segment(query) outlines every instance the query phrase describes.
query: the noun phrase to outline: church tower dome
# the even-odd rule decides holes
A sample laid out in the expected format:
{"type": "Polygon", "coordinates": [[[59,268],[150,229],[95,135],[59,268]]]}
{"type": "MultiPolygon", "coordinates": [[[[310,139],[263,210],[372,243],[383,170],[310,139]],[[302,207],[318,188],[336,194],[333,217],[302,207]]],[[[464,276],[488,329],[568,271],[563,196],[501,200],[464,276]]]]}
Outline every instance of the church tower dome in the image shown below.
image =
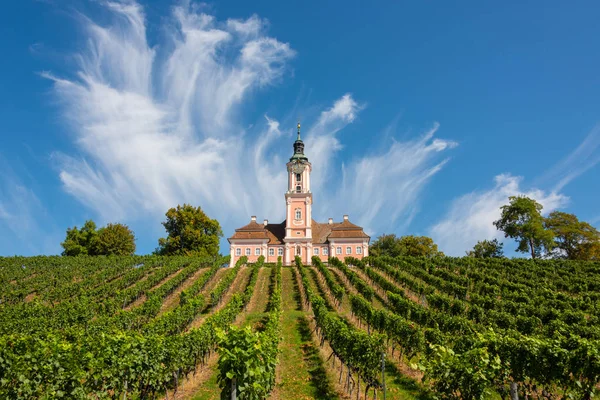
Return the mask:
{"type": "Polygon", "coordinates": [[[290,161],[297,160],[303,160],[308,161],[308,159],[304,154],[304,144],[301,138],[300,130],[301,126],[299,121],[297,127],[297,138],[293,145],[294,150],[294,154],[293,155],[290,159],[290,161]]]}

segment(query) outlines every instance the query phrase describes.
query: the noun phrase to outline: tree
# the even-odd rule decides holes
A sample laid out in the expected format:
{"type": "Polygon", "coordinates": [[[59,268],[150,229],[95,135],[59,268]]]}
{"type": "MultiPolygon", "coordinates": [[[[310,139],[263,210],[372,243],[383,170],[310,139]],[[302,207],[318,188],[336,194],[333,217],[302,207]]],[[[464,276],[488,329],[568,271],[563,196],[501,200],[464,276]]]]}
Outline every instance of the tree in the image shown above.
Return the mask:
{"type": "Polygon", "coordinates": [[[403,236],[399,238],[392,234],[387,235],[383,234],[372,244],[369,250],[370,254],[374,256],[389,256],[393,257],[402,256],[422,256],[426,257],[443,256],[443,253],[439,251],[437,246],[431,238],[424,236],[403,236]]]}
{"type": "Polygon", "coordinates": [[[400,238],[397,238],[395,234],[381,234],[371,245],[369,249],[369,253],[373,256],[387,256],[396,257],[401,255],[401,249],[398,242],[400,238]]]}
{"type": "Polygon", "coordinates": [[[126,225],[120,224],[111,224],[110,222],[107,226],[99,229],[91,244],[91,250],[94,255],[133,255],[136,249],[134,232],[126,225]]]}
{"type": "Polygon", "coordinates": [[[503,252],[503,244],[496,239],[491,240],[487,240],[479,241],[477,243],[471,251],[467,252],[468,257],[481,258],[500,258],[504,257],[503,252]]]}
{"type": "Polygon", "coordinates": [[[544,219],[541,213],[543,206],[534,200],[524,196],[509,196],[510,204],[501,207],[501,218],[493,223],[497,229],[503,231],[505,236],[518,240],[518,246],[517,251],[531,254],[532,259],[536,259],[542,255],[544,251],[549,252],[554,246],[554,235],[552,231],[545,228],[544,219]]]}
{"type": "Polygon", "coordinates": [[[67,228],[66,240],[60,244],[64,249],[62,256],[93,255],[132,255],[135,251],[135,238],[134,234],[126,225],[109,223],[107,226],[96,230],[96,225],[93,220],[88,220],[80,230],[76,226],[72,228],[67,228]]]}
{"type": "Polygon", "coordinates": [[[545,220],[545,226],[554,233],[555,239],[555,250],[553,254],[557,258],[564,258],[574,260],[600,260],[600,232],[587,222],[580,221],[575,215],[558,211],[553,211],[545,220]]]}
{"type": "Polygon", "coordinates": [[[223,233],[219,223],[216,219],[211,219],[202,211],[201,207],[194,207],[186,204],[169,209],[166,214],[167,220],[161,224],[166,228],[168,237],[159,239],[159,246],[155,252],[162,255],[183,255],[216,256],[219,252],[219,238],[223,236],[223,233]]]}
{"type": "Polygon", "coordinates": [[[60,244],[64,249],[62,253],[63,256],[69,256],[86,255],[90,254],[91,245],[97,234],[96,225],[93,220],[88,220],[80,230],[76,226],[67,229],[66,237],[65,241],[60,244]]]}
{"type": "Polygon", "coordinates": [[[428,257],[443,256],[444,254],[438,250],[438,246],[434,242],[432,238],[424,236],[416,236],[410,235],[401,237],[398,242],[401,249],[402,255],[411,256],[421,256],[428,257]]]}

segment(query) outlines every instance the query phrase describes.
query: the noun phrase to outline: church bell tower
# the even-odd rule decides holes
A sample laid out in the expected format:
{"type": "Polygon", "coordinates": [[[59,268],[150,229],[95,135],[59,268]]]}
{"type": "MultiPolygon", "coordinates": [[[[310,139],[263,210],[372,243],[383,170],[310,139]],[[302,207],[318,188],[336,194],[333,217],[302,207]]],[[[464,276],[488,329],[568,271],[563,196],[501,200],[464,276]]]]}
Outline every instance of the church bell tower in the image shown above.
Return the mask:
{"type": "Polygon", "coordinates": [[[297,138],[293,145],[294,153],[287,164],[288,178],[288,187],[285,194],[286,204],[286,217],[285,236],[284,240],[285,246],[285,259],[293,264],[293,261],[296,255],[300,256],[303,263],[310,263],[310,259],[309,255],[312,254],[312,232],[311,228],[312,214],[312,194],[310,190],[310,175],[312,167],[304,153],[304,144],[301,139],[300,130],[300,123],[297,124],[297,138]]]}

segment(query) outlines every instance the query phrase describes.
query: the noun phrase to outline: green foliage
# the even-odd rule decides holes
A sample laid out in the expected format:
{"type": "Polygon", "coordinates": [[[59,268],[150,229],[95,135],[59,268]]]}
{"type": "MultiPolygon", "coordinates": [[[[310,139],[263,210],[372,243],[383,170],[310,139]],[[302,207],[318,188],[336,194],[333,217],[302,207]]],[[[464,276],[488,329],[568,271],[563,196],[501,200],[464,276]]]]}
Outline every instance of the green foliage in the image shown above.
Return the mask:
{"type": "Polygon", "coordinates": [[[166,238],[159,238],[159,246],[156,250],[156,253],[162,255],[185,255],[208,256],[217,256],[219,252],[219,238],[223,236],[223,233],[219,223],[216,219],[211,219],[202,211],[201,207],[194,207],[188,204],[169,209],[166,213],[166,221],[162,223],[166,230],[168,235],[166,238]]]}
{"type": "MultiPolygon", "coordinates": [[[[474,399],[505,397],[509,383],[530,398],[590,399],[598,395],[600,378],[600,263],[587,261],[474,258],[372,257],[345,259],[346,265],[332,256],[328,269],[338,268],[348,279],[342,288],[347,296],[352,318],[327,308],[309,276],[310,268],[303,267],[299,257],[294,272],[301,276],[300,295],[312,313],[321,346],[327,340],[335,357],[354,378],[361,376],[361,387],[380,388],[381,352],[393,349],[387,360],[399,358],[403,364],[423,369],[426,384],[436,397],[474,399]],[[350,284],[359,291],[346,292],[350,284]]],[[[190,329],[190,325],[210,303],[201,290],[229,258],[165,256],[116,257],[0,257],[0,398],[14,399],[51,398],[157,398],[180,385],[185,376],[197,370],[216,348],[219,334],[228,330],[253,295],[261,262],[243,267],[243,258],[236,267],[251,269],[247,285],[218,310],[212,309],[199,327],[190,329]],[[163,301],[201,269],[202,273],[180,296],[180,303],[160,314],[163,301]],[[29,293],[36,293],[33,301],[24,301],[29,293]]],[[[261,332],[241,340],[234,347],[233,367],[224,367],[223,379],[229,379],[226,372],[238,371],[247,398],[265,398],[274,386],[281,326],[281,259],[271,271],[268,305],[261,332]]],[[[332,285],[318,285],[330,298],[332,285]]],[[[229,281],[230,268],[220,281],[229,281]]]]}
{"type": "Polygon", "coordinates": [[[404,236],[397,238],[395,234],[383,234],[377,238],[377,240],[371,244],[369,251],[372,256],[389,256],[393,257],[402,256],[429,257],[443,256],[443,253],[438,250],[438,247],[431,238],[424,236],[404,236]]]}
{"type": "Polygon", "coordinates": [[[333,297],[337,303],[336,306],[340,307],[344,292],[343,288],[339,285],[333,275],[325,265],[323,264],[318,256],[312,256],[312,265],[317,267],[317,268],[323,276],[330,290],[333,297]]]}
{"type": "Polygon", "coordinates": [[[574,215],[558,211],[554,211],[548,215],[544,222],[546,228],[552,231],[555,237],[555,250],[553,254],[556,258],[564,258],[574,260],[600,260],[600,232],[589,223],[581,221],[574,215]]]}
{"type": "MultiPolygon", "coordinates": [[[[281,293],[281,259],[272,270],[270,289],[270,297],[267,307],[268,313],[265,328],[262,332],[252,332],[250,325],[243,329],[232,326],[228,331],[221,331],[218,335],[219,369],[218,382],[222,390],[221,399],[229,399],[235,386],[237,397],[242,400],[264,399],[273,388],[275,384],[275,371],[277,363],[278,347],[280,339],[281,293]]],[[[252,281],[256,281],[258,267],[254,266],[252,281]]],[[[263,265],[264,258],[256,264],[263,265]]]]}
{"type": "Polygon", "coordinates": [[[541,214],[543,206],[534,200],[524,196],[509,196],[510,204],[501,207],[501,218],[493,223],[497,229],[503,231],[506,236],[517,240],[519,245],[517,251],[525,253],[530,253],[532,260],[538,258],[546,252],[551,251],[554,246],[554,236],[553,232],[544,226],[544,219],[541,214]]]}
{"type": "Polygon", "coordinates": [[[220,303],[224,295],[229,288],[233,282],[239,271],[242,265],[247,263],[247,256],[243,256],[238,259],[234,268],[230,269],[226,274],[219,282],[219,283],[210,293],[211,304],[213,307],[220,303]]]}
{"type": "Polygon", "coordinates": [[[266,337],[260,333],[252,331],[250,326],[243,328],[238,328],[231,326],[228,331],[219,331],[217,335],[219,357],[218,364],[219,372],[217,380],[222,390],[221,399],[231,399],[231,382],[234,381],[237,388],[237,397],[241,400],[258,400],[266,398],[271,386],[271,375],[274,371],[276,359],[270,358],[269,343],[265,343],[266,337]]]}
{"type": "Polygon", "coordinates": [[[300,258],[296,257],[295,262],[301,276],[303,286],[306,293],[306,301],[311,305],[315,318],[318,333],[322,344],[327,340],[336,356],[366,383],[367,389],[371,387],[381,388],[379,378],[381,357],[385,347],[385,336],[378,334],[368,334],[361,330],[356,329],[348,325],[345,320],[335,313],[330,313],[325,305],[325,300],[313,292],[300,258]]]}
{"type": "Polygon", "coordinates": [[[135,238],[134,234],[127,225],[110,223],[106,226],[96,230],[96,224],[91,220],[87,220],[81,230],[76,227],[66,229],[67,233],[65,241],[60,244],[64,250],[62,256],[95,255],[118,255],[123,256],[135,254],[135,238]]]}
{"type": "Polygon", "coordinates": [[[64,249],[62,253],[63,256],[70,256],[87,255],[91,253],[92,245],[93,241],[97,234],[96,225],[92,220],[88,220],[80,230],[77,226],[67,229],[66,237],[65,241],[60,244],[64,249]]]}
{"type": "Polygon", "coordinates": [[[397,238],[395,234],[382,234],[373,242],[371,244],[369,248],[369,253],[374,257],[383,256],[387,256],[396,257],[401,255],[402,250],[399,245],[399,238],[397,238]]]}
{"type": "Polygon", "coordinates": [[[426,364],[425,371],[425,380],[433,380],[433,388],[441,399],[463,400],[481,400],[490,396],[492,385],[501,368],[501,361],[498,355],[491,355],[486,347],[475,347],[465,352],[457,354],[451,349],[440,345],[431,345],[431,355],[426,364]]]}
{"type": "Polygon", "coordinates": [[[483,258],[500,258],[504,257],[503,250],[503,244],[496,239],[488,240],[478,241],[474,247],[472,251],[467,252],[468,257],[483,258]]]}
{"type": "MultiPolygon", "coordinates": [[[[138,257],[111,258],[108,264],[104,258],[80,257],[53,263],[56,258],[46,257],[6,261],[0,257],[0,277],[8,270],[18,273],[26,261],[28,273],[35,276],[28,284],[34,284],[41,297],[46,290],[60,290],[62,303],[50,308],[33,301],[30,306],[24,305],[0,311],[2,322],[0,326],[0,398],[20,399],[43,398],[130,398],[157,398],[160,393],[177,387],[179,379],[197,369],[216,346],[216,331],[228,328],[251,297],[252,291],[249,286],[244,295],[237,294],[220,310],[208,316],[201,327],[189,330],[185,329],[203,308],[204,302],[200,289],[228,259],[220,259],[188,289],[185,303],[157,317],[162,301],[196,271],[207,264],[205,260],[195,258],[146,256],[138,257]],[[123,305],[122,298],[128,298],[134,293],[146,293],[147,301],[129,311],[115,311],[113,304],[123,305]],[[170,275],[170,280],[151,290],[149,290],[170,275]],[[73,277],[83,277],[82,282],[73,283],[73,277]]],[[[249,285],[256,283],[256,273],[252,274],[249,285]]]]}
{"type": "Polygon", "coordinates": [[[100,228],[92,241],[92,255],[118,255],[122,256],[134,254],[136,247],[134,234],[128,226],[121,224],[113,224],[109,223],[107,226],[100,228]]]}

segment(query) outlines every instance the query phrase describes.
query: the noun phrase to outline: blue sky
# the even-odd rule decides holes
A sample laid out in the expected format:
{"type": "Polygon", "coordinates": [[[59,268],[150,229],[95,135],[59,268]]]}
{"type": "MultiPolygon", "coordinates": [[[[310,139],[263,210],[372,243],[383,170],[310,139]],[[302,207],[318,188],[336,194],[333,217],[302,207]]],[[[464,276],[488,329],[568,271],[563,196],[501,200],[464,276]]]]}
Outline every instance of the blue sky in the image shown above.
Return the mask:
{"type": "MultiPolygon", "coordinates": [[[[549,210],[562,209],[599,226],[600,166],[600,57],[598,47],[600,7],[597,2],[517,2],[498,4],[475,2],[448,3],[390,2],[373,7],[363,2],[166,2],[26,0],[6,3],[0,17],[0,135],[0,255],[58,254],[66,229],[92,218],[98,223],[124,222],[136,232],[138,253],[151,252],[164,232],[160,223],[167,208],[186,202],[198,205],[222,223],[226,238],[253,215],[277,222],[284,218],[285,161],[291,154],[296,119],[301,118],[307,155],[313,164],[314,215],[317,220],[338,219],[347,213],[373,236],[383,233],[430,235],[447,254],[461,255],[478,240],[500,236],[491,224],[509,195],[524,194],[536,198],[549,210]]],[[[506,241],[509,252],[517,245],[506,241]]]]}

